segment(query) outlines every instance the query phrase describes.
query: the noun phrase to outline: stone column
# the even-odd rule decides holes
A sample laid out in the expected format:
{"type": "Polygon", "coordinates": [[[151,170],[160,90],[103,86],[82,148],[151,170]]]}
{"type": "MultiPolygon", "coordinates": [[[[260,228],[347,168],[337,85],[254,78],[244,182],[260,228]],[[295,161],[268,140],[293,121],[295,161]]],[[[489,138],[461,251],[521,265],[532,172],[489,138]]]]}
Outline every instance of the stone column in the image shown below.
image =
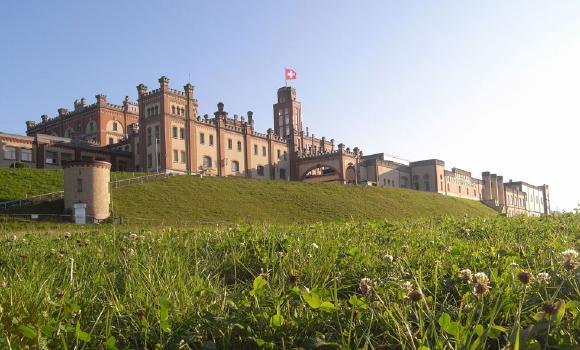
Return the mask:
{"type": "Polygon", "coordinates": [[[497,179],[497,175],[495,174],[491,174],[491,199],[497,203],[498,201],[498,192],[497,179]]]}
{"type": "Polygon", "coordinates": [[[492,199],[491,194],[492,191],[491,186],[491,177],[490,172],[484,172],[482,173],[483,191],[483,195],[482,199],[485,200],[490,200],[492,199]]]}
{"type": "Polygon", "coordinates": [[[500,205],[505,205],[505,193],[503,180],[503,176],[497,176],[497,183],[498,197],[498,201],[500,205]]]}

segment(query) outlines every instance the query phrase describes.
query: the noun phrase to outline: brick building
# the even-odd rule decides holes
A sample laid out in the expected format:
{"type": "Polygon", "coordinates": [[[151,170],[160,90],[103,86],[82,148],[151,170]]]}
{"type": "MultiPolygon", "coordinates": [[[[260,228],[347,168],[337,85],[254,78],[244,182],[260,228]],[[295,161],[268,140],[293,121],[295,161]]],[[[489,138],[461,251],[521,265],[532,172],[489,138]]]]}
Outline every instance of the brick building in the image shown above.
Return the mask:
{"type": "Polygon", "coordinates": [[[98,94],[94,104],[87,105],[84,97],[74,102],[74,111],[58,108],[58,115],[52,118],[43,115],[40,122],[26,121],[27,136],[0,134],[1,157],[0,166],[10,166],[20,162],[41,168],[58,167],[68,161],[106,161],[112,163],[112,170],[121,170],[226,176],[239,176],[248,178],[313,182],[331,182],[405,188],[481,201],[491,207],[508,215],[539,215],[550,213],[548,185],[533,186],[523,182],[503,183],[503,177],[483,172],[482,179],[473,178],[470,172],[456,168],[447,171],[442,160],[435,159],[410,162],[393,157],[386,159],[383,153],[365,156],[357,147],[351,149],[342,144],[335,145],[335,139],[317,138],[303,126],[301,106],[293,87],[281,87],[277,92],[277,98],[273,106],[273,128],[261,133],[254,129],[254,115],[250,110],[245,116],[229,115],[221,101],[212,116],[198,114],[198,102],[194,97],[194,86],[187,84],[180,90],[170,88],[168,78],[164,76],[158,80],[160,87],[150,90],[143,83],[137,86],[138,102],[131,102],[127,96],[121,106],[108,103],[105,95],[98,94]]]}

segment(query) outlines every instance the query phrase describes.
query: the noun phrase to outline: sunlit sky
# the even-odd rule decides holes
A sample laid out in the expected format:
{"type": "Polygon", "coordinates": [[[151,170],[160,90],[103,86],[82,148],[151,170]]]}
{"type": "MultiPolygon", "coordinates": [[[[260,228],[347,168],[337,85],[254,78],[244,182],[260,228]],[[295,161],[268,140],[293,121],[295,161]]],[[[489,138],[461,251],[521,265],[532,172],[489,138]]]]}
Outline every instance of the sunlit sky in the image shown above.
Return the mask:
{"type": "Polygon", "coordinates": [[[436,158],[444,160],[448,169],[459,167],[479,177],[486,169],[510,179],[551,186],[552,209],[571,210],[580,202],[579,166],[580,95],[580,1],[309,1],[110,1],[96,1],[12,1],[3,4],[0,14],[1,71],[0,98],[0,131],[24,134],[26,120],[40,120],[41,114],[56,115],[58,107],[72,108],[73,100],[85,96],[92,102],[96,93],[107,94],[109,102],[120,104],[125,94],[136,100],[136,85],[143,83],[154,89],[161,74],[170,77],[170,86],[181,89],[189,79],[195,86],[201,114],[213,113],[221,100],[230,114],[254,111],[258,131],[272,127],[272,106],[277,88],[284,84],[284,66],[295,68],[299,78],[293,82],[302,103],[304,122],[315,135],[362,148],[365,154],[384,152],[412,160],[436,158]]]}

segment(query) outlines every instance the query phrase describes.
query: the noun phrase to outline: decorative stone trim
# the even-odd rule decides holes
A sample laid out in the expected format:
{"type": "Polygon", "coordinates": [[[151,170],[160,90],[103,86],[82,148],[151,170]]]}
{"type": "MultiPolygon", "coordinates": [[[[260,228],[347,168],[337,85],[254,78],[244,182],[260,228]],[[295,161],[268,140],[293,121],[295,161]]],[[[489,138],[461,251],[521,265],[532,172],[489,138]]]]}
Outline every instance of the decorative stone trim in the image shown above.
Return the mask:
{"type": "Polygon", "coordinates": [[[63,168],[80,167],[94,167],[107,169],[111,169],[111,163],[103,161],[70,161],[63,164],[63,168]]]}

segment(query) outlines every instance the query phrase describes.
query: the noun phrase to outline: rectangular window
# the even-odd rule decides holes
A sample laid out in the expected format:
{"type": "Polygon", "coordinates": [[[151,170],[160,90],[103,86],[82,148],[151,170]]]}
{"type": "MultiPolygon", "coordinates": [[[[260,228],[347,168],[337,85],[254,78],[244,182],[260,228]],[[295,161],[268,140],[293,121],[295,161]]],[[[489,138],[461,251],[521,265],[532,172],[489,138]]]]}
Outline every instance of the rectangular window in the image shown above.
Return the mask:
{"type": "Polygon", "coordinates": [[[16,150],[14,147],[10,147],[6,146],[5,148],[4,146],[4,159],[9,160],[15,160],[16,158],[16,150]]]}
{"type": "Polygon", "coordinates": [[[255,144],[254,147],[254,154],[257,155],[258,155],[258,145],[255,144]]]}
{"type": "Polygon", "coordinates": [[[110,146],[112,144],[114,144],[114,139],[113,138],[109,138],[109,142],[110,146]]]}
{"type": "Polygon", "coordinates": [[[152,156],[153,155],[149,154],[147,156],[147,164],[148,168],[152,168],[152,156]]]}
{"type": "Polygon", "coordinates": [[[232,139],[228,139],[228,149],[230,149],[230,151],[233,147],[233,143],[232,139]]]}
{"type": "Polygon", "coordinates": [[[205,142],[205,137],[204,133],[200,133],[200,144],[204,144],[205,142]]]}
{"type": "Polygon", "coordinates": [[[242,148],[242,144],[239,140],[237,143],[237,150],[241,152],[242,148]]]}
{"type": "Polygon", "coordinates": [[[45,163],[50,164],[58,164],[58,154],[57,152],[47,151],[46,154],[45,163]]]}
{"type": "Polygon", "coordinates": [[[179,138],[178,137],[178,129],[177,127],[173,127],[172,130],[172,137],[175,139],[179,138]]]}
{"type": "Polygon", "coordinates": [[[82,192],[83,190],[83,188],[82,179],[78,178],[80,179],[77,179],[77,192],[82,192]]]}
{"type": "Polygon", "coordinates": [[[280,168],[279,171],[280,175],[280,179],[286,179],[286,169],[284,169],[280,168]]]}
{"type": "Polygon", "coordinates": [[[267,155],[267,151],[265,146],[263,146],[262,149],[262,155],[265,156],[267,155]]]}
{"type": "Polygon", "coordinates": [[[147,145],[152,145],[152,132],[151,127],[148,127],[147,130],[147,145]]]}
{"type": "Polygon", "coordinates": [[[155,126],[155,142],[158,143],[159,143],[160,137],[160,130],[159,126],[155,126]]]}
{"type": "Polygon", "coordinates": [[[277,159],[280,159],[281,157],[281,150],[277,150],[277,159]]]}
{"type": "Polygon", "coordinates": [[[181,151],[181,163],[186,163],[186,153],[185,151],[181,151]]]}
{"type": "Polygon", "coordinates": [[[212,146],[213,146],[214,142],[214,138],[213,135],[210,134],[209,137],[209,145],[212,146]]]}
{"type": "Polygon", "coordinates": [[[176,164],[179,161],[178,156],[178,150],[173,150],[173,160],[176,164]]]}
{"type": "Polygon", "coordinates": [[[113,131],[117,131],[118,129],[117,123],[115,122],[113,122],[113,131]]]}
{"type": "Polygon", "coordinates": [[[180,139],[184,139],[185,137],[185,130],[184,128],[180,128],[180,139]]]}
{"type": "Polygon", "coordinates": [[[65,162],[72,161],[73,159],[73,154],[67,153],[61,153],[61,162],[65,162]]]}
{"type": "Polygon", "coordinates": [[[21,148],[21,160],[25,162],[32,162],[32,150],[30,149],[21,148]]]}

